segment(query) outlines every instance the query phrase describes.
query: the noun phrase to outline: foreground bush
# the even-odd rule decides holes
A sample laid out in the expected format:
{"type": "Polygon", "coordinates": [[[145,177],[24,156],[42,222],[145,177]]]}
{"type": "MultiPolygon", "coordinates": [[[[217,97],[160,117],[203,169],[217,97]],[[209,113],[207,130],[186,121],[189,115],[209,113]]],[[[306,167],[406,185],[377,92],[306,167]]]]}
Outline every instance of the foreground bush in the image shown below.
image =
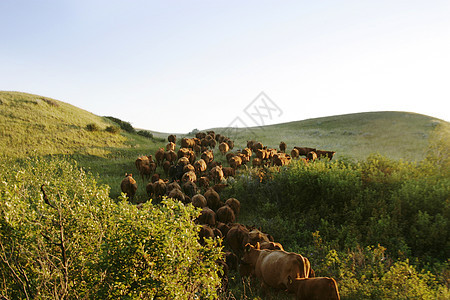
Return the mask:
{"type": "Polygon", "coordinates": [[[219,282],[217,275],[218,267],[214,263],[221,251],[211,243],[202,248],[197,242],[197,228],[192,221],[199,213],[192,206],[186,207],[168,198],[161,207],[147,204],[140,209],[123,200],[118,205],[108,197],[109,187],[98,185],[94,177],[78,168],[75,163],[57,159],[31,159],[22,164],[0,163],[0,294],[10,299],[65,299],[80,298],[99,299],[125,297],[131,299],[151,298],[155,296],[173,299],[187,299],[195,295],[213,299],[219,282]]]}
{"type": "Polygon", "coordinates": [[[390,160],[378,155],[372,155],[366,161],[355,163],[339,161],[318,161],[306,164],[298,160],[285,167],[275,168],[250,169],[239,173],[233,186],[226,190],[223,198],[232,197],[238,198],[242,205],[240,219],[245,224],[260,226],[269,233],[289,251],[301,253],[310,258],[312,266],[320,276],[334,276],[343,287],[342,295],[351,299],[407,298],[407,294],[415,294],[412,298],[427,299],[448,294],[449,273],[448,256],[450,252],[450,179],[448,168],[432,159],[414,163],[390,160]],[[324,248],[319,252],[315,246],[315,234],[324,239],[324,248]],[[402,282],[403,270],[414,273],[416,269],[421,271],[402,282]],[[436,274],[429,277],[427,271],[436,274]],[[407,266],[401,264],[408,261],[407,266]]]}

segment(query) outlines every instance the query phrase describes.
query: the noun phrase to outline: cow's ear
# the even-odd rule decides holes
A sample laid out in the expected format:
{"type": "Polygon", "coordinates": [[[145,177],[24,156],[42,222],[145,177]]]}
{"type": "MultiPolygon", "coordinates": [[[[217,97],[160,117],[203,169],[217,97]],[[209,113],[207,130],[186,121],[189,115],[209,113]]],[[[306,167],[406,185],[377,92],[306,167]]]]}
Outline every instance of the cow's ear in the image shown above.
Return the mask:
{"type": "Polygon", "coordinates": [[[257,250],[260,250],[260,244],[261,243],[257,242],[256,247],[257,250]]]}

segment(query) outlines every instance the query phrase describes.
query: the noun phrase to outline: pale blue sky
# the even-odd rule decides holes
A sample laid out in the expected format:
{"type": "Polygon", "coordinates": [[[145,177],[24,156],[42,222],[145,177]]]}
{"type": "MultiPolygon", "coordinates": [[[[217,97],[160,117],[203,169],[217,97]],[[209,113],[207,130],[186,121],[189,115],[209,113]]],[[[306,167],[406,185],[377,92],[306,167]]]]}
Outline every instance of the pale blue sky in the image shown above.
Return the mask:
{"type": "Polygon", "coordinates": [[[238,116],[249,126],[254,125],[243,111],[263,90],[282,111],[282,115],[266,120],[266,124],[357,112],[388,110],[416,112],[449,121],[450,79],[450,1],[211,1],[128,1],[0,0],[0,90],[29,92],[61,100],[102,116],[111,115],[132,123],[134,127],[166,132],[188,132],[194,128],[203,129],[228,125],[238,116]]]}

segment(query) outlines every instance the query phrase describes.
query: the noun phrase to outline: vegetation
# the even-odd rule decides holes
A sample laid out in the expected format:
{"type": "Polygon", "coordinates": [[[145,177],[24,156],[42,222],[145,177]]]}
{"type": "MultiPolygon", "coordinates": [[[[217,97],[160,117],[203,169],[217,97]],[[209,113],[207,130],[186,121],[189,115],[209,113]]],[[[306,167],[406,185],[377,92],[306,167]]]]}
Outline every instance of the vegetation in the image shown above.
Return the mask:
{"type": "Polygon", "coordinates": [[[163,206],[154,206],[149,202],[139,208],[122,199],[116,204],[108,195],[108,186],[98,186],[94,177],[66,160],[54,159],[30,159],[22,164],[2,164],[0,170],[0,294],[10,299],[70,299],[75,298],[106,299],[126,297],[130,299],[151,299],[155,297],[170,299],[191,299],[198,295],[206,299],[215,299],[219,281],[218,275],[219,267],[214,263],[219,257],[221,249],[212,241],[203,247],[197,242],[198,226],[191,221],[200,214],[198,210],[169,199],[163,201],[163,206]]]}
{"type": "Polygon", "coordinates": [[[123,135],[112,135],[103,129],[113,124],[108,120],[63,102],[35,95],[16,92],[0,92],[0,154],[7,157],[20,158],[35,155],[69,154],[78,153],[84,155],[107,156],[111,149],[123,148],[127,147],[127,138],[123,135]],[[88,130],[88,123],[90,128],[96,128],[100,130],[88,130]]]}
{"type": "Polygon", "coordinates": [[[262,142],[269,147],[278,148],[280,141],[286,142],[289,150],[296,146],[306,146],[326,150],[332,150],[337,152],[335,158],[358,161],[366,159],[369,154],[376,153],[397,160],[402,159],[410,161],[420,161],[424,159],[427,150],[429,137],[436,128],[442,129],[450,127],[447,122],[419,114],[403,112],[369,112],[325,117],[266,126],[231,130],[222,128],[215,129],[216,132],[225,132],[234,139],[237,145],[245,145],[247,140],[254,139],[262,142]]]}
{"type": "MultiPolygon", "coordinates": [[[[59,101],[39,96],[13,92],[0,92],[0,294],[10,299],[99,298],[158,298],[185,299],[190,297],[215,298],[219,281],[215,262],[221,250],[214,241],[202,248],[196,241],[197,228],[192,221],[199,211],[166,198],[162,205],[153,205],[146,195],[144,181],[135,175],[139,185],[136,201],[141,205],[131,205],[121,194],[120,183],[125,173],[137,173],[134,162],[138,156],[154,154],[159,147],[165,146],[167,134],[123,129],[132,125],[116,118],[102,118],[59,101]],[[87,131],[88,124],[94,124],[98,130],[87,131]]],[[[281,139],[291,146],[308,146],[337,151],[336,159],[305,164],[298,161],[284,168],[241,169],[221,196],[238,198],[242,205],[239,222],[260,227],[269,233],[289,251],[301,253],[309,258],[318,276],[333,276],[338,282],[342,299],[448,299],[450,280],[450,234],[448,230],[450,219],[450,123],[417,114],[396,112],[376,112],[322,118],[235,131],[236,148],[243,148],[248,140],[254,138],[277,149],[281,139]]],[[[232,271],[230,275],[229,293],[219,293],[221,299],[254,299],[261,296],[259,289],[232,271]]],[[[216,159],[223,161],[223,157],[216,152],[216,159]]],[[[279,299],[291,299],[286,294],[279,299]]]]}
{"type": "Polygon", "coordinates": [[[318,276],[333,276],[338,280],[343,298],[348,299],[448,299],[449,294],[450,212],[450,157],[448,153],[448,136],[444,139],[433,142],[438,148],[431,148],[427,159],[417,163],[390,160],[378,155],[372,155],[365,162],[353,163],[338,161],[318,161],[306,164],[302,161],[293,162],[289,167],[277,168],[252,169],[240,173],[235,183],[226,192],[223,198],[234,197],[241,201],[240,223],[261,226],[264,232],[268,232],[289,251],[301,253],[309,258],[318,276]]]}

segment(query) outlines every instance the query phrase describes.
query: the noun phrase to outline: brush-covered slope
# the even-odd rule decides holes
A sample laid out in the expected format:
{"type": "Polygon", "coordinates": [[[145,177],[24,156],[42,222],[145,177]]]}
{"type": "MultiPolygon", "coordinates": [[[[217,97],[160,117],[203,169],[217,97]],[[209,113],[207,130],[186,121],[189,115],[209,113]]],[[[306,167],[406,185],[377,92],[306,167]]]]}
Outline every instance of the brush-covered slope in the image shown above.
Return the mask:
{"type": "Polygon", "coordinates": [[[255,139],[270,147],[278,148],[280,141],[287,142],[289,152],[295,146],[302,146],[313,147],[324,150],[332,150],[337,152],[336,158],[364,159],[372,153],[378,153],[392,159],[403,159],[413,161],[418,161],[423,159],[429,146],[438,135],[442,139],[450,139],[450,126],[448,122],[424,115],[414,113],[385,111],[386,112],[368,112],[333,116],[252,128],[232,130],[222,129],[215,129],[218,133],[223,132],[234,138],[239,147],[245,146],[246,140],[255,139]]]}
{"type": "Polygon", "coordinates": [[[91,155],[105,155],[108,148],[122,146],[127,139],[123,136],[105,131],[106,127],[111,126],[111,122],[106,119],[66,103],[49,98],[36,95],[18,92],[8,92],[0,91],[0,154],[9,157],[24,157],[30,155],[65,154],[77,153],[91,155]],[[87,130],[87,124],[96,124],[99,130],[93,131],[87,130]]]}

